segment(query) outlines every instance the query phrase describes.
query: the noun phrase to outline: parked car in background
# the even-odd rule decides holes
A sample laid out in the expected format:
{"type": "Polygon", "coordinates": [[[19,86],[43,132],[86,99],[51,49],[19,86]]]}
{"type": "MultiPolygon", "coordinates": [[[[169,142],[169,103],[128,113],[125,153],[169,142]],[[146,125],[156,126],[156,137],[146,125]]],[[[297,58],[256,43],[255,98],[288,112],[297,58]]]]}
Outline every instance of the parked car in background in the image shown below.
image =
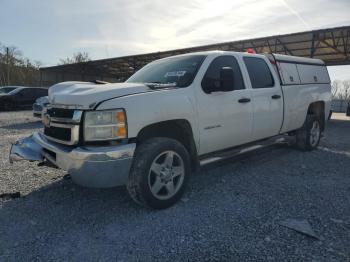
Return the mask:
{"type": "Polygon", "coordinates": [[[47,96],[48,94],[48,89],[46,88],[33,87],[13,86],[8,86],[6,87],[2,87],[0,90],[2,90],[2,94],[0,96],[0,110],[7,110],[18,109],[31,108],[36,99],[40,97],[47,96]]]}
{"type": "Polygon", "coordinates": [[[12,91],[20,87],[16,86],[6,86],[4,87],[0,87],[0,96],[3,95],[7,94],[12,91]]]}
{"type": "Polygon", "coordinates": [[[42,113],[44,108],[46,108],[49,103],[49,99],[48,96],[43,96],[45,97],[40,97],[36,99],[35,103],[33,105],[33,116],[41,118],[42,113]]]}

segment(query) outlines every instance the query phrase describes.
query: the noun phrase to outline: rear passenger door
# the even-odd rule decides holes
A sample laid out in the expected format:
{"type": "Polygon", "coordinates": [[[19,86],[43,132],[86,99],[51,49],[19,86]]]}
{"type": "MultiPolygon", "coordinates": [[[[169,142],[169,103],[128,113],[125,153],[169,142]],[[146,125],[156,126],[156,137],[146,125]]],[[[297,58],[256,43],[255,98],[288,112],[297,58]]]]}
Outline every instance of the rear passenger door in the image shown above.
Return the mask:
{"type": "Polygon", "coordinates": [[[273,76],[274,72],[272,66],[265,58],[249,56],[242,56],[249,77],[252,90],[253,114],[253,122],[252,139],[257,140],[273,136],[279,134],[283,119],[283,95],[279,84],[273,76]]]}

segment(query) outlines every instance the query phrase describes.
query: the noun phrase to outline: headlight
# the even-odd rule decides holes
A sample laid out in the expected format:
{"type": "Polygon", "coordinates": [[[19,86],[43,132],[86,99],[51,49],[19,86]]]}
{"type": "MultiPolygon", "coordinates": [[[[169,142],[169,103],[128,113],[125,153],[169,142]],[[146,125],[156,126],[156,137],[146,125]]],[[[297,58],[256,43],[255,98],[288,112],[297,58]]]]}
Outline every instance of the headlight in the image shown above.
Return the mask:
{"type": "Polygon", "coordinates": [[[121,109],[116,110],[96,111],[89,111],[85,113],[84,126],[84,137],[85,141],[91,141],[110,140],[117,139],[126,138],[127,134],[126,127],[126,120],[125,111],[121,109]]]}

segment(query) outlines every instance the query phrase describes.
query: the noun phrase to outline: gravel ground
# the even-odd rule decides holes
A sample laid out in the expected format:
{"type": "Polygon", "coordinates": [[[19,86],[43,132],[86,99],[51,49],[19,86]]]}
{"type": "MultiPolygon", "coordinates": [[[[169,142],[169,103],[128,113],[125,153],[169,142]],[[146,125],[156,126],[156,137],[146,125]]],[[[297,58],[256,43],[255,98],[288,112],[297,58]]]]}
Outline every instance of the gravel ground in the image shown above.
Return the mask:
{"type": "Polygon", "coordinates": [[[0,194],[20,191],[21,198],[0,201],[0,261],[167,261],[350,261],[350,119],[334,119],[329,122],[326,135],[317,151],[303,153],[286,146],[275,147],[237,159],[231,159],[224,164],[208,166],[193,176],[190,187],[181,202],[167,210],[153,211],[142,208],[131,202],[124,187],[103,190],[82,188],[63,178],[65,172],[45,167],[39,168],[33,163],[21,162],[12,166],[8,163],[7,156],[11,142],[40,128],[40,122],[31,117],[31,111],[10,113],[0,113],[0,194]],[[304,235],[280,225],[278,223],[288,218],[307,219],[318,236],[319,240],[304,235]]]}

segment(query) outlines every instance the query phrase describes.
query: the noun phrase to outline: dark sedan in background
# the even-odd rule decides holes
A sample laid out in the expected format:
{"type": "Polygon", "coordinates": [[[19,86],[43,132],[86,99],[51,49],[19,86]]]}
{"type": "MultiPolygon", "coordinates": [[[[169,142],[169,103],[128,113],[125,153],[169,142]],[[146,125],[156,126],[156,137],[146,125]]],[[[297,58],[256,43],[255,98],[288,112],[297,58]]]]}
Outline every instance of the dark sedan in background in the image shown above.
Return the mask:
{"type": "Polygon", "coordinates": [[[33,87],[13,86],[0,87],[0,110],[26,109],[31,108],[36,99],[40,97],[47,96],[48,94],[48,88],[33,87]]]}

